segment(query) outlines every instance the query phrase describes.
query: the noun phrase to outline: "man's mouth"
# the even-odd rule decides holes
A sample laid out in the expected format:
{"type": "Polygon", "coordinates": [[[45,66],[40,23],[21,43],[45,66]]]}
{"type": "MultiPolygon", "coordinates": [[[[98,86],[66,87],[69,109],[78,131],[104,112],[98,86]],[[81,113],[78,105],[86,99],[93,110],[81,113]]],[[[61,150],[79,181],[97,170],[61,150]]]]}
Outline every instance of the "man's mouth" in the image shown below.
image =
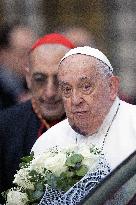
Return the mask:
{"type": "Polygon", "coordinates": [[[45,101],[41,104],[43,105],[42,106],[49,110],[53,110],[58,108],[58,107],[61,103],[63,101],[60,100],[56,100],[58,101],[47,101],[49,102],[45,101]]]}
{"type": "Polygon", "coordinates": [[[57,100],[52,100],[48,101],[43,99],[41,100],[42,99],[38,100],[43,104],[46,104],[47,106],[50,105],[54,105],[59,104],[62,100],[61,99],[57,100]]]}
{"type": "Polygon", "coordinates": [[[74,111],[73,114],[79,116],[81,116],[87,113],[87,111],[74,111]]]}
{"type": "Polygon", "coordinates": [[[55,105],[60,103],[62,101],[60,100],[56,100],[58,101],[53,101],[45,102],[45,104],[50,105],[55,105]]]}

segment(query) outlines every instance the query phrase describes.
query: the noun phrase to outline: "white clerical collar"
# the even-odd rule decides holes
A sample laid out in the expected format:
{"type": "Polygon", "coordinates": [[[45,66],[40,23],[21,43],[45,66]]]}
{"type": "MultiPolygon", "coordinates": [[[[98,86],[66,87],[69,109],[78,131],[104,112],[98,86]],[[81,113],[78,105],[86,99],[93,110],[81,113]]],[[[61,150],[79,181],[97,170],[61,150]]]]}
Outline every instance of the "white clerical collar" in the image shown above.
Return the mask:
{"type": "Polygon", "coordinates": [[[94,135],[85,136],[78,134],[77,135],[77,141],[80,141],[77,143],[83,142],[89,144],[91,143],[101,147],[105,136],[107,132],[110,127],[111,125],[112,127],[112,123],[117,113],[119,107],[120,101],[118,97],[117,96],[111,107],[109,112],[105,118],[100,128],[97,133],[92,134],[94,135]]]}

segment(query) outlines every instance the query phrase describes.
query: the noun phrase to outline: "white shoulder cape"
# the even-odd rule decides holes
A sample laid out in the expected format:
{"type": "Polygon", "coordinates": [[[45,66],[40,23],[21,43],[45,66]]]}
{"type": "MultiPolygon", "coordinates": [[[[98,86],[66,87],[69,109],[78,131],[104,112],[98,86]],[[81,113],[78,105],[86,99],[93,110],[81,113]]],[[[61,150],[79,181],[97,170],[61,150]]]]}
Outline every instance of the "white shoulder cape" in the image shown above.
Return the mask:
{"type": "MultiPolygon", "coordinates": [[[[125,159],[133,152],[136,150],[136,107],[135,105],[131,105],[127,103],[122,101],[117,98],[115,104],[120,101],[120,107],[116,117],[112,124],[105,142],[103,151],[104,151],[105,156],[112,169],[113,169],[118,165],[125,159]]],[[[69,124],[67,119],[57,124],[44,133],[41,137],[37,140],[32,149],[32,151],[34,151],[35,156],[39,155],[47,149],[54,146],[58,145],[62,147],[76,143],[76,138],[79,139],[79,143],[83,140],[87,141],[87,143],[92,143],[99,147],[102,142],[103,136],[103,132],[98,132],[97,136],[93,136],[85,137],[78,134],[71,128],[69,124]]],[[[111,108],[110,113],[107,115],[111,115],[113,111],[113,108],[111,108]]],[[[108,125],[108,121],[107,121],[105,121],[105,127],[107,122],[108,125]]],[[[116,107],[115,105],[112,107],[116,107]]]]}

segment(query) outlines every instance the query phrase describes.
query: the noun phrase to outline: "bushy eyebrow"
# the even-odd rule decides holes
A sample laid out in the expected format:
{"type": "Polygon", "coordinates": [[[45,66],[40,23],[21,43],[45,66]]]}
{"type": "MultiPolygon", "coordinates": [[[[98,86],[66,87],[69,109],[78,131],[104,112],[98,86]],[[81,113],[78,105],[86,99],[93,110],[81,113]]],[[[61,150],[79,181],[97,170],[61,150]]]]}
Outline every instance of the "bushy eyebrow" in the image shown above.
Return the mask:
{"type": "Polygon", "coordinates": [[[94,83],[95,83],[96,79],[95,81],[95,76],[93,77],[83,77],[79,78],[78,83],[80,83],[88,81],[91,83],[91,82],[94,83]]]}
{"type": "Polygon", "coordinates": [[[47,76],[47,74],[39,72],[36,72],[31,75],[35,76],[38,75],[47,76]]]}
{"type": "Polygon", "coordinates": [[[64,81],[60,81],[59,79],[59,86],[63,86],[61,85],[65,86],[63,85],[68,85],[70,84],[64,81]]]}
{"type": "MultiPolygon", "coordinates": [[[[81,77],[78,79],[78,83],[79,83],[86,80],[90,80],[94,81],[95,80],[95,76],[93,79],[93,77],[89,77],[85,76],[86,77],[81,77]]],[[[59,80],[59,84],[60,86],[65,85],[69,85],[69,83],[65,81],[61,80],[59,80]]]]}
{"type": "Polygon", "coordinates": [[[79,80],[92,80],[96,78],[96,76],[91,77],[93,76],[89,77],[91,76],[82,76],[84,77],[80,77],[79,80]]]}
{"type": "Polygon", "coordinates": [[[82,77],[78,79],[80,80],[78,81],[81,81],[86,80],[91,78],[86,77],[82,77]]]}

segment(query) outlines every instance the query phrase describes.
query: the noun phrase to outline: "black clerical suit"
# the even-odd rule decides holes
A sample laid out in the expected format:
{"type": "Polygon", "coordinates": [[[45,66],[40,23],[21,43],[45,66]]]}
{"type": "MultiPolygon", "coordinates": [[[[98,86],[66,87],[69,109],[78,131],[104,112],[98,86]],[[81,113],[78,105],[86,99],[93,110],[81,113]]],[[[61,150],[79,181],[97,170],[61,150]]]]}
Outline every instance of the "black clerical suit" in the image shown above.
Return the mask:
{"type": "MultiPolygon", "coordinates": [[[[12,182],[14,178],[14,175],[19,167],[20,159],[22,157],[30,154],[31,149],[36,140],[37,140],[39,131],[41,128],[41,123],[39,119],[33,110],[32,106],[31,101],[27,101],[27,102],[20,104],[5,110],[0,113],[0,192],[9,188],[12,186],[12,182]]],[[[44,133],[47,129],[45,127],[43,131],[44,133]]]]}

